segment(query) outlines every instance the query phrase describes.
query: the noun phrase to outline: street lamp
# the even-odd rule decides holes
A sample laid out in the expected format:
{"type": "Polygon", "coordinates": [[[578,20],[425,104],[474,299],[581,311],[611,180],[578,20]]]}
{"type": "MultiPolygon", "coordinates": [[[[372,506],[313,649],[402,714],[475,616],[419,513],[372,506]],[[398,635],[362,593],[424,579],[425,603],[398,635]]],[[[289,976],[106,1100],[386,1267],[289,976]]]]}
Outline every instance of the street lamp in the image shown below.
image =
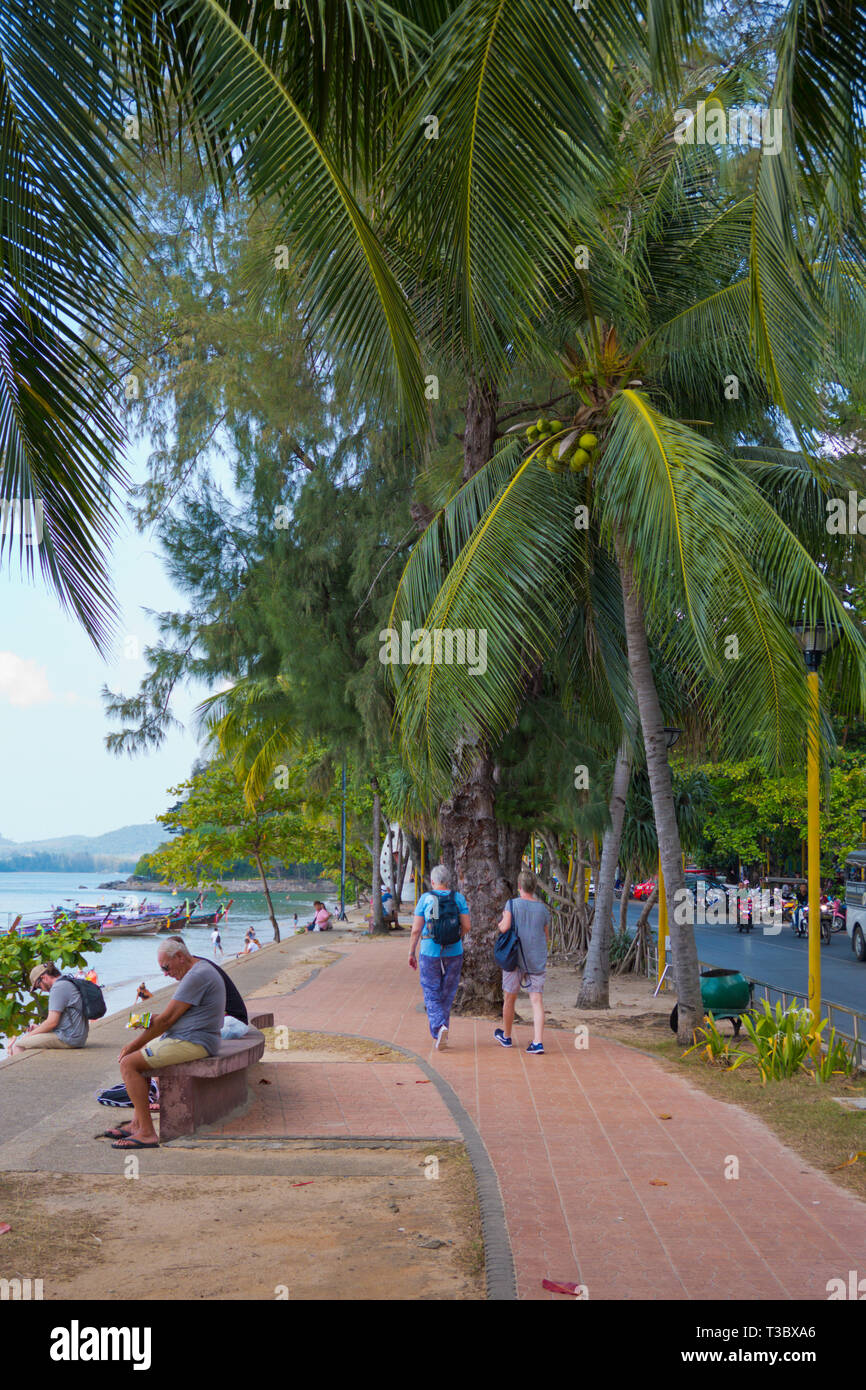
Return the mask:
{"type": "MultiPolygon", "coordinates": [[[[666,945],[668,930],[668,915],[660,846],[658,850],[658,891],[659,913],[658,936],[658,981],[661,981],[666,965],[666,945]]],[[[676,744],[683,731],[675,727],[665,727],[663,731],[665,736],[666,747],[668,751],[676,744]]]]}
{"type": "MultiPolygon", "coordinates": [[[[814,1030],[820,1021],[821,996],[820,919],[820,843],[819,778],[820,728],[819,670],[821,659],[838,642],[838,632],[823,623],[798,622],[792,625],[792,631],[803,653],[806,667],[809,704],[807,739],[807,848],[808,882],[808,1003],[814,1030]]],[[[817,1052],[818,1041],[815,1033],[813,1046],[817,1052]]]]}

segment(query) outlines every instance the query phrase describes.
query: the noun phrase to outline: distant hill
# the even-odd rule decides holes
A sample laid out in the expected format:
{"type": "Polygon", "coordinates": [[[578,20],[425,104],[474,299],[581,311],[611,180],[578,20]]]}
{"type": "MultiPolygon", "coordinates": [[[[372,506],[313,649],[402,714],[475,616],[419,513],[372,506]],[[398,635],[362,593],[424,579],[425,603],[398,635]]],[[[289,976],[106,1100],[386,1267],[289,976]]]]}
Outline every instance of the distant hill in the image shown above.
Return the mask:
{"type": "Polygon", "coordinates": [[[84,867],[84,858],[92,859],[97,868],[110,867],[113,863],[118,867],[135,864],[141,855],[153,851],[166,837],[166,831],[155,822],[122,827],[97,836],[73,835],[28,842],[14,842],[0,835],[0,864],[13,859],[18,867],[35,866],[34,859],[47,869],[51,860],[62,861],[63,867],[84,867]]]}

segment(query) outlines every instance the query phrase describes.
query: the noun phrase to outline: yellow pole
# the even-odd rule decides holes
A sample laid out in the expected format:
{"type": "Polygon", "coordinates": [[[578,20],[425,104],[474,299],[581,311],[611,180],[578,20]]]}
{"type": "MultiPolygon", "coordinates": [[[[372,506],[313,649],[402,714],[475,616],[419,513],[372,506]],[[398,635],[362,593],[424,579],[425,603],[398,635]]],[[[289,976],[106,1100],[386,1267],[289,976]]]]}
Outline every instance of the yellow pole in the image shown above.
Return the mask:
{"type": "Polygon", "coordinates": [[[658,868],[658,888],[659,892],[658,907],[659,916],[658,935],[658,981],[660,981],[665,969],[666,959],[666,944],[668,928],[667,907],[661,858],[659,853],[658,868]]]}
{"type": "Polygon", "coordinates": [[[531,871],[535,874],[536,866],[536,841],[535,832],[532,832],[531,839],[531,871]]]}
{"type": "MultiPolygon", "coordinates": [[[[808,798],[807,821],[808,853],[808,904],[809,910],[808,941],[809,980],[808,985],[808,1006],[812,1014],[813,1029],[819,1023],[821,1002],[820,871],[819,763],[819,679],[817,671],[808,671],[807,676],[809,703],[809,721],[807,745],[807,792],[808,798]]],[[[816,1035],[813,1044],[813,1051],[817,1057],[819,1043],[816,1035]]]]}
{"type": "Polygon", "coordinates": [[[420,863],[420,885],[423,893],[423,884],[425,863],[425,843],[423,835],[421,838],[420,863]]]}

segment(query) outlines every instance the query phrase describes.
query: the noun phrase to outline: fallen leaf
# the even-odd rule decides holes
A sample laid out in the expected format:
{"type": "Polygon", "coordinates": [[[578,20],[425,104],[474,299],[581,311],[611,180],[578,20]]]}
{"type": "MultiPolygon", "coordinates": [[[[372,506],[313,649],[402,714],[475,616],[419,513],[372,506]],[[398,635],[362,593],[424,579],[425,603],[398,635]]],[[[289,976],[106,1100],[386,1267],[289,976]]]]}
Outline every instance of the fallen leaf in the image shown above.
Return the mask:
{"type": "Polygon", "coordinates": [[[291,1185],[294,1187],[298,1187],[306,1185],[312,1185],[314,1180],[307,1180],[307,1181],[292,1183],[291,1185]]]}
{"type": "Polygon", "coordinates": [[[672,1114],[663,1113],[658,1115],[658,1118],[662,1120],[668,1120],[673,1118],[672,1114]]]}
{"type": "Polygon", "coordinates": [[[416,1080],[415,1084],[431,1084],[431,1082],[427,1079],[423,1080],[416,1080]]]}
{"type": "Polygon", "coordinates": [[[858,1151],[850,1156],[846,1162],[840,1165],[835,1166],[831,1171],[837,1171],[853,1164],[861,1158],[866,1158],[866,1151],[858,1151]]]}
{"type": "Polygon", "coordinates": [[[655,1186],[668,1186],[669,1184],[666,1180],[654,1179],[650,1181],[650,1185],[655,1186]]]}
{"type": "Polygon", "coordinates": [[[542,1287],[547,1290],[567,1295],[573,1297],[576,1291],[579,1286],[574,1283],[561,1283],[545,1279],[542,1280],[542,1287]]]}
{"type": "Polygon", "coordinates": [[[0,1225],[0,1235],[10,1232],[12,1228],[10,1224],[6,1223],[0,1225]]]}

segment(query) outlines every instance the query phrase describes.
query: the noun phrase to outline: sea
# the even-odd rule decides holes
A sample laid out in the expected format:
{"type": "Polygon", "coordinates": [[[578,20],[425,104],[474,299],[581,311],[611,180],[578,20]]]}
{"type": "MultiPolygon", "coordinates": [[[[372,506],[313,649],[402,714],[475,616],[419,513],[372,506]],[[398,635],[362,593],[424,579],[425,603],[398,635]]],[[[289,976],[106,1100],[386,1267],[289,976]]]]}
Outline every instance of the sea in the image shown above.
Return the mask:
{"type": "MultiPolygon", "coordinates": [[[[0,872],[0,934],[6,931],[19,913],[26,917],[59,906],[66,908],[81,904],[122,902],[134,890],[100,889],[98,884],[107,877],[104,871],[97,873],[48,873],[0,872]]],[[[168,982],[157,966],[158,936],[136,938],[122,937],[105,941],[101,952],[86,954],[87,965],[94,967],[105,996],[109,1014],[132,1006],[140,982],[144,981],[150,989],[161,988],[168,982]]],[[[274,939],[263,892],[237,894],[226,918],[219,924],[224,956],[214,956],[211,940],[212,926],[188,927],[178,931],[193,953],[222,961],[231,959],[242,950],[245,932],[252,925],[263,947],[274,939]]],[[[313,894],[307,892],[271,893],[282,937],[290,935],[295,926],[304,926],[313,916],[313,894]]],[[[171,908],[191,893],[143,892],[137,890],[132,895],[171,908]]],[[[206,895],[202,911],[211,911],[232,895],[206,895]]],[[[334,908],[334,898],[326,898],[328,905],[334,908]]],[[[6,982],[0,980],[0,988],[6,988],[6,982]]]]}

